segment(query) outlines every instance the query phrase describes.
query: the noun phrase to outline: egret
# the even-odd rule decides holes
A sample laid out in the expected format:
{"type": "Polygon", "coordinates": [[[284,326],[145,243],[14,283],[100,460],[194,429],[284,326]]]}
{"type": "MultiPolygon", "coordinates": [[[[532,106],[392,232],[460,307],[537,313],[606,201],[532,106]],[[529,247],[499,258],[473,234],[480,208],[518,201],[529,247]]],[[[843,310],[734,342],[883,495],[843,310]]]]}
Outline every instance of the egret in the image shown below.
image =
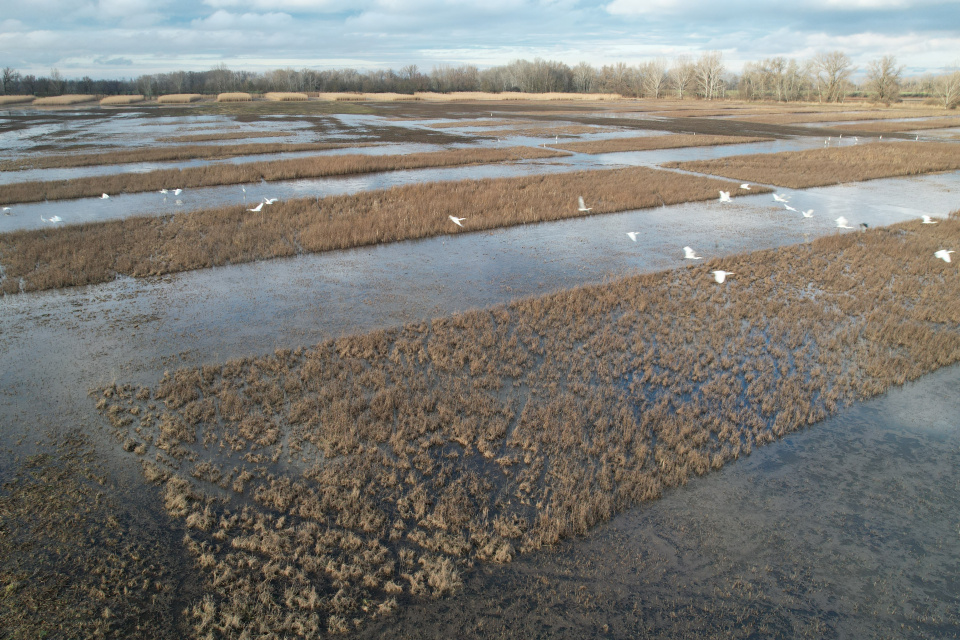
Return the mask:
{"type": "Polygon", "coordinates": [[[719,193],[720,193],[719,200],[721,202],[731,202],[730,192],[720,190],[719,193]]]}
{"type": "Polygon", "coordinates": [[[101,199],[109,199],[110,196],[106,193],[104,193],[101,195],[101,199]]]}
{"type": "Polygon", "coordinates": [[[788,204],[785,204],[785,209],[791,211],[796,212],[799,211],[788,204]]]}
{"type": "Polygon", "coordinates": [[[949,254],[953,253],[953,250],[939,250],[934,253],[934,257],[941,259],[949,264],[951,262],[951,258],[949,254]]]}
{"type": "MultiPolygon", "coordinates": [[[[57,215],[55,215],[48,219],[41,216],[40,217],[42,221],[50,223],[57,223],[62,222],[62,218],[57,215]]],[[[949,255],[946,260],[949,261],[949,255]]]]}
{"type": "Polygon", "coordinates": [[[159,190],[159,193],[162,194],[166,195],[168,192],[169,191],[165,188],[163,188],[159,190]]]}
{"type": "Polygon", "coordinates": [[[274,203],[279,199],[277,198],[264,198],[264,203],[268,205],[272,205],[274,203]]]}
{"type": "Polygon", "coordinates": [[[640,234],[637,232],[626,232],[626,234],[631,240],[635,242],[637,241],[637,236],[640,234]]]}
{"type": "Polygon", "coordinates": [[[848,226],[848,221],[845,217],[841,216],[836,219],[837,227],[840,228],[852,229],[853,227],[848,226]]]}
{"type": "Polygon", "coordinates": [[[744,183],[740,185],[740,188],[746,190],[751,190],[749,183],[744,183]]]}
{"type": "Polygon", "coordinates": [[[262,210],[263,204],[264,203],[259,203],[256,207],[248,209],[248,211],[255,212],[259,212],[262,210]]]}
{"type": "Polygon", "coordinates": [[[174,195],[179,195],[182,193],[182,189],[180,188],[178,188],[173,191],[174,195]]]}
{"type": "Polygon", "coordinates": [[[788,198],[779,194],[773,194],[773,197],[776,202],[784,203],[788,202],[788,198]]]}
{"type": "Polygon", "coordinates": [[[812,218],[813,216],[813,209],[808,209],[810,210],[803,211],[802,214],[804,218],[812,218]]]}
{"type": "Polygon", "coordinates": [[[922,224],[936,224],[937,222],[933,220],[932,219],[929,215],[922,215],[922,224]]]}
{"type": "Polygon", "coordinates": [[[713,274],[714,278],[717,283],[724,283],[727,276],[730,275],[735,275],[731,272],[720,270],[715,270],[711,272],[713,274]]]}
{"type": "Polygon", "coordinates": [[[584,200],[582,196],[578,196],[578,211],[583,212],[589,211],[593,209],[591,208],[586,207],[584,200]]]}
{"type": "Polygon", "coordinates": [[[696,255],[694,250],[690,246],[686,246],[683,248],[685,255],[685,259],[704,259],[701,257],[696,255]]]}
{"type": "Polygon", "coordinates": [[[463,227],[461,221],[467,219],[464,217],[460,217],[460,218],[450,215],[447,217],[456,224],[461,227],[463,227]]]}

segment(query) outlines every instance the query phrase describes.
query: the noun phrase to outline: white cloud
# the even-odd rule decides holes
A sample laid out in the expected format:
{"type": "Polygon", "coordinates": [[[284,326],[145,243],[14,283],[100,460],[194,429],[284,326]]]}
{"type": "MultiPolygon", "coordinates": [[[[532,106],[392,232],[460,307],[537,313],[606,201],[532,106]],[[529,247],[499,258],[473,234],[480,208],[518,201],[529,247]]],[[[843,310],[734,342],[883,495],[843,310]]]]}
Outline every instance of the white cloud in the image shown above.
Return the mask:
{"type": "Polygon", "coordinates": [[[279,11],[301,13],[334,13],[348,11],[355,11],[359,8],[370,4],[370,2],[359,0],[354,1],[348,0],[203,0],[203,4],[218,9],[247,9],[255,11],[279,11]]]}
{"type": "Polygon", "coordinates": [[[236,14],[223,10],[218,10],[209,16],[191,21],[192,28],[204,31],[239,30],[248,30],[260,32],[273,29],[290,27],[293,23],[293,19],[289,14],[280,12],[264,13],[250,13],[236,14]]]}

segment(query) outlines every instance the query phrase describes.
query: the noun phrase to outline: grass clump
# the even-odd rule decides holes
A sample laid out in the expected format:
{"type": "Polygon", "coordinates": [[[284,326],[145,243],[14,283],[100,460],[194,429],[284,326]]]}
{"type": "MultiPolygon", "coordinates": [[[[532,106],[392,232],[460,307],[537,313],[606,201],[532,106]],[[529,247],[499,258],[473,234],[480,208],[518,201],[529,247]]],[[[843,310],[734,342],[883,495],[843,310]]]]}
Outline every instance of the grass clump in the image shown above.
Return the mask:
{"type": "Polygon", "coordinates": [[[100,104],[103,106],[120,105],[125,105],[132,104],[144,101],[144,96],[140,95],[118,95],[116,96],[109,96],[100,100],[100,104]]]}
{"type": "Polygon", "coordinates": [[[200,94],[167,94],[158,97],[158,104],[187,104],[200,101],[204,97],[200,94]]]}
{"type": "Polygon", "coordinates": [[[763,142],[773,140],[769,138],[743,136],[672,134],[667,135],[632,137],[594,141],[570,142],[553,146],[557,148],[578,153],[594,154],[665,149],[689,147],[763,142]]]}
{"type": "Polygon", "coordinates": [[[20,104],[32,102],[37,98],[33,95],[0,95],[0,106],[14,104],[20,104]]]}
{"type": "Polygon", "coordinates": [[[69,94],[65,95],[38,98],[33,101],[33,104],[39,106],[60,106],[78,104],[96,101],[98,99],[96,95],[76,94],[69,94]]]}
{"type": "Polygon", "coordinates": [[[219,102],[248,102],[253,100],[251,93],[240,92],[226,92],[218,94],[216,101],[219,102]]]}
{"type": "Polygon", "coordinates": [[[264,99],[270,101],[286,101],[290,102],[307,101],[308,97],[306,93],[292,92],[269,92],[264,94],[264,99]]]}

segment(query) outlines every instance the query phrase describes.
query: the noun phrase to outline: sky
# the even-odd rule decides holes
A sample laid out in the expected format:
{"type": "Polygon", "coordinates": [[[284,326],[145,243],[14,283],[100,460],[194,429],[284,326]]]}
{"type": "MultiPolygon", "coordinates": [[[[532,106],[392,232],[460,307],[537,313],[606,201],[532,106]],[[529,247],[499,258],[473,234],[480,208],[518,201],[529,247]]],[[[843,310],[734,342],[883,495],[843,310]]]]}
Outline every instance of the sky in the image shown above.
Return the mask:
{"type": "Polygon", "coordinates": [[[537,57],[573,65],[583,61],[595,66],[620,62],[635,65],[657,58],[697,57],[705,52],[720,51],[727,71],[739,72],[744,64],[778,56],[804,61],[823,51],[843,51],[861,71],[873,60],[893,54],[908,76],[943,72],[960,61],[960,0],[795,0],[791,2],[677,0],[0,0],[0,67],[12,67],[22,74],[47,75],[55,68],[64,78],[128,78],[177,70],[204,71],[225,63],[230,69],[261,72],[279,68],[312,69],[351,68],[359,70],[396,69],[413,64],[427,74],[434,66],[471,64],[484,68],[537,57]]]}

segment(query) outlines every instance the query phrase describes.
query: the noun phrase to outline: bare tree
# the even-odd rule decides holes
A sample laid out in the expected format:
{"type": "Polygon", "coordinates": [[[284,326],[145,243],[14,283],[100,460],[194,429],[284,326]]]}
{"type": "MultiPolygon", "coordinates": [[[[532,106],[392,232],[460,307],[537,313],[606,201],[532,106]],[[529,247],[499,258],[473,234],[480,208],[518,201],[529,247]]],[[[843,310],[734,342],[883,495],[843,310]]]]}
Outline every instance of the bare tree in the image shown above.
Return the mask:
{"type": "Polygon", "coordinates": [[[694,74],[698,92],[704,99],[709,100],[721,96],[724,87],[722,78],[724,67],[722,61],[722,53],[718,51],[712,51],[703,53],[695,65],[694,74]]]}
{"type": "Polygon", "coordinates": [[[49,84],[52,95],[62,95],[66,84],[63,77],[57,68],[52,68],[50,73],[49,84]]]}
{"type": "Polygon", "coordinates": [[[954,62],[950,71],[934,78],[932,82],[931,90],[933,94],[944,109],[949,109],[954,108],[960,104],[960,60],[954,62]]]}
{"type": "Polygon", "coordinates": [[[582,93],[589,93],[596,79],[597,72],[592,66],[585,62],[581,62],[572,69],[572,78],[575,91],[582,93]]]}
{"type": "Polygon", "coordinates": [[[904,67],[896,65],[896,58],[892,55],[888,55],[869,62],[866,80],[866,88],[874,97],[875,101],[887,104],[900,98],[900,85],[904,67]]]}
{"type": "Polygon", "coordinates": [[[658,58],[643,64],[643,95],[659,99],[666,86],[667,80],[667,61],[662,58],[658,58]]]}
{"type": "Polygon", "coordinates": [[[846,94],[850,76],[854,73],[855,68],[847,55],[839,51],[821,52],[816,54],[813,60],[817,93],[819,102],[842,102],[846,94]]]}
{"type": "Polygon", "coordinates": [[[675,61],[668,74],[669,78],[669,84],[676,94],[677,99],[683,99],[685,93],[689,92],[694,76],[695,66],[688,56],[679,56],[675,61]]]}
{"type": "Polygon", "coordinates": [[[20,73],[11,67],[8,66],[3,68],[0,74],[0,90],[5,94],[10,94],[16,91],[20,82],[20,73]]]}

